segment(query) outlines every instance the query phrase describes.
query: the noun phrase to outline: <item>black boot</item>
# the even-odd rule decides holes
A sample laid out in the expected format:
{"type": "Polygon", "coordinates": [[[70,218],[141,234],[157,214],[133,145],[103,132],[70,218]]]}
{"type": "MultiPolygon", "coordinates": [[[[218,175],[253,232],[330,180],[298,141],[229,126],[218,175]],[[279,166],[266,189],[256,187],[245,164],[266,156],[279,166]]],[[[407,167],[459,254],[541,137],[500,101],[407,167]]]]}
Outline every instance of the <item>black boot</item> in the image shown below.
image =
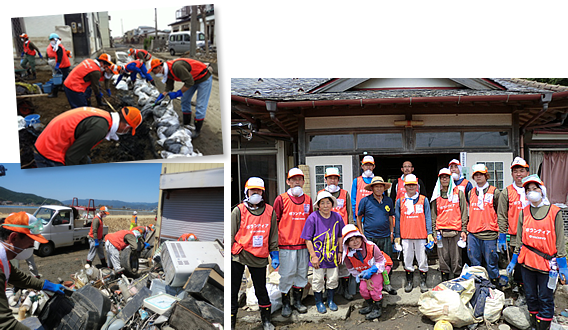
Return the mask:
{"type": "Polygon", "coordinates": [[[108,266],[106,262],[106,259],[104,258],[99,260],[101,261],[101,266],[107,268],[105,267],[109,267],[108,266]]]}
{"type": "Polygon", "coordinates": [[[282,301],[283,307],[282,305],[281,315],[286,318],[290,316],[292,312],[290,301],[290,293],[288,292],[286,293],[282,293],[282,301]]]}
{"type": "Polygon", "coordinates": [[[301,304],[303,303],[301,303],[303,292],[303,288],[295,288],[293,287],[292,289],[294,301],[293,306],[299,313],[303,314],[307,313],[307,307],[301,304]]]}
{"type": "Polygon", "coordinates": [[[196,138],[199,137],[200,133],[201,130],[204,123],[204,120],[195,120],[195,131],[192,135],[192,138],[196,138]]]}
{"type": "Polygon", "coordinates": [[[183,113],[183,125],[190,125],[191,121],[191,114],[192,113],[188,114],[183,113]]]}
{"type": "Polygon", "coordinates": [[[365,315],[370,313],[373,309],[372,305],[373,305],[374,302],[373,299],[366,299],[365,301],[367,302],[367,306],[360,309],[359,312],[360,314],[365,315]]]}
{"type": "Polygon", "coordinates": [[[547,321],[539,319],[537,319],[536,322],[536,330],[546,330],[550,329],[551,323],[551,321],[547,321]]]}
{"type": "Polygon", "coordinates": [[[536,325],[537,321],[536,316],[538,314],[534,313],[529,313],[530,329],[530,330],[534,330],[536,329],[536,325]]]}
{"type": "Polygon", "coordinates": [[[48,96],[48,98],[56,98],[58,96],[59,86],[54,86],[52,89],[51,93],[48,96]]]}
{"type": "Polygon", "coordinates": [[[271,307],[269,306],[267,307],[262,307],[260,308],[261,320],[263,328],[263,330],[274,330],[275,328],[273,324],[271,322],[271,307]]]}
{"type": "Polygon", "coordinates": [[[441,272],[442,283],[443,282],[445,282],[450,280],[450,275],[449,273],[441,272]]]}
{"type": "Polygon", "coordinates": [[[353,294],[352,296],[349,292],[349,277],[344,278],[340,279],[340,281],[342,284],[343,290],[342,294],[345,299],[349,301],[353,300],[353,294]]]}
{"type": "Polygon", "coordinates": [[[407,293],[411,292],[413,288],[413,272],[406,271],[406,284],[404,288],[407,293]]]}
{"type": "Polygon", "coordinates": [[[423,293],[428,291],[428,288],[426,283],[427,277],[427,272],[420,272],[420,291],[423,293]]]}
{"type": "Polygon", "coordinates": [[[231,330],[235,330],[236,326],[237,316],[236,312],[235,314],[231,314],[231,330]]]}
{"type": "Polygon", "coordinates": [[[36,80],[37,79],[36,75],[36,71],[33,71],[32,74],[32,80],[36,80]]]}
{"type": "Polygon", "coordinates": [[[89,267],[92,267],[92,261],[88,260],[86,262],[87,265],[88,263],[89,267]]]}
{"type": "Polygon", "coordinates": [[[379,301],[373,301],[371,307],[371,312],[365,316],[366,320],[371,320],[378,319],[382,314],[381,305],[380,307],[381,302],[379,301]]]}

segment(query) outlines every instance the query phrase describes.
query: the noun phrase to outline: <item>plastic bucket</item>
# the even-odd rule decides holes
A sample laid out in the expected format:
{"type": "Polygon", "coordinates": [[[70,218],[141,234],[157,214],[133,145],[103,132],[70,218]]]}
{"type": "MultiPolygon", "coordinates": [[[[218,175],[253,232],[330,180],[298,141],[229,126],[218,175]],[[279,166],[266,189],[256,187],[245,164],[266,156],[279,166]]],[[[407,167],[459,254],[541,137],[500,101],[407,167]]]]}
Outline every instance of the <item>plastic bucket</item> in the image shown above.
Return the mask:
{"type": "Polygon", "coordinates": [[[26,127],[36,124],[40,122],[40,115],[38,114],[31,114],[33,115],[29,115],[24,118],[25,119],[26,127]]]}
{"type": "Polygon", "coordinates": [[[51,80],[54,86],[55,85],[61,85],[62,83],[62,76],[64,75],[60,74],[53,74],[53,79],[51,79],[51,80]]]}
{"type": "Polygon", "coordinates": [[[43,89],[44,93],[51,93],[52,89],[53,86],[51,82],[50,81],[48,82],[43,85],[43,89]]]}

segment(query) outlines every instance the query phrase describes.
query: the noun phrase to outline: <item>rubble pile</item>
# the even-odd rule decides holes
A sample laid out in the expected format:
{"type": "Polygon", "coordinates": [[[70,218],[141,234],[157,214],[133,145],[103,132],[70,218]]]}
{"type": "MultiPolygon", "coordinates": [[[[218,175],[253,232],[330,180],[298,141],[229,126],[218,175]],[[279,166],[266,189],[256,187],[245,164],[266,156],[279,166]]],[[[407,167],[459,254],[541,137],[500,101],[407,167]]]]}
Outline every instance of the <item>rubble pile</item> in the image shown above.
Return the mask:
{"type": "Polygon", "coordinates": [[[123,330],[144,329],[154,330],[163,329],[183,330],[192,329],[223,329],[223,294],[224,282],[222,245],[215,242],[169,242],[163,245],[153,257],[140,260],[139,278],[131,278],[105,267],[98,268],[94,267],[82,269],[71,275],[71,281],[59,281],[69,289],[64,295],[43,291],[8,289],[7,293],[10,305],[20,322],[32,329],[87,330],[123,330]],[[182,266],[174,265],[170,253],[181,254],[182,266]],[[189,256],[182,251],[200,251],[189,256]]]}

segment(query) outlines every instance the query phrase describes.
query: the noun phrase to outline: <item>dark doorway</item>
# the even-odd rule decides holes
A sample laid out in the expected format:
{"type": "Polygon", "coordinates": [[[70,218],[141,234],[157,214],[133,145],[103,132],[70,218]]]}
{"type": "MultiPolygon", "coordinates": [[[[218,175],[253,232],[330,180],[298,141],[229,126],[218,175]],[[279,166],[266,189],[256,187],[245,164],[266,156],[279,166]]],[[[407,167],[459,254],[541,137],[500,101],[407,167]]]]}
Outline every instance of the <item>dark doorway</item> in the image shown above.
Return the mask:
{"type": "Polygon", "coordinates": [[[73,46],[74,56],[77,58],[90,56],[90,51],[88,42],[89,38],[87,37],[88,25],[86,14],[82,13],[75,14],[68,14],[64,15],[65,24],[71,27],[72,34],[73,38],[73,46]]]}

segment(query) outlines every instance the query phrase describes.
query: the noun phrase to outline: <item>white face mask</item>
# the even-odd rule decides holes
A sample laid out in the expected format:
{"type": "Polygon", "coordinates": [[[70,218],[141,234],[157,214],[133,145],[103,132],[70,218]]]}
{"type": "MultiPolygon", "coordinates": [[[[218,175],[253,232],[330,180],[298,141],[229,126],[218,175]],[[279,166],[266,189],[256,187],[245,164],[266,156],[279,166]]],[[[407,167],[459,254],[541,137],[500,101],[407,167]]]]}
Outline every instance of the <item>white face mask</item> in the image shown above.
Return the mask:
{"type": "Polygon", "coordinates": [[[16,255],[15,259],[21,260],[25,260],[29,258],[33,255],[33,251],[34,249],[33,247],[31,248],[25,249],[18,254],[16,255]]]}
{"type": "Polygon", "coordinates": [[[50,43],[53,47],[54,46],[57,44],[57,41],[55,40],[51,40],[50,43]]]}
{"type": "Polygon", "coordinates": [[[251,204],[256,205],[260,203],[263,200],[262,195],[258,194],[254,194],[248,198],[248,202],[251,204]]]}
{"type": "Polygon", "coordinates": [[[542,193],[538,191],[531,191],[527,193],[526,196],[529,201],[534,203],[540,201],[542,198],[542,193]]]}
{"type": "Polygon", "coordinates": [[[339,186],[335,185],[328,185],[326,189],[329,192],[333,193],[339,191],[339,186]]]}
{"type": "Polygon", "coordinates": [[[363,175],[367,177],[371,177],[373,174],[372,170],[365,170],[363,173],[363,175]]]}
{"type": "Polygon", "coordinates": [[[458,173],[452,173],[452,174],[451,176],[454,181],[458,180],[460,177],[458,173]]]}
{"type": "Polygon", "coordinates": [[[165,75],[162,73],[158,73],[154,75],[158,78],[161,78],[165,75]]]}
{"type": "Polygon", "coordinates": [[[301,195],[303,192],[302,187],[298,186],[291,188],[292,195],[297,197],[301,195]]]}

